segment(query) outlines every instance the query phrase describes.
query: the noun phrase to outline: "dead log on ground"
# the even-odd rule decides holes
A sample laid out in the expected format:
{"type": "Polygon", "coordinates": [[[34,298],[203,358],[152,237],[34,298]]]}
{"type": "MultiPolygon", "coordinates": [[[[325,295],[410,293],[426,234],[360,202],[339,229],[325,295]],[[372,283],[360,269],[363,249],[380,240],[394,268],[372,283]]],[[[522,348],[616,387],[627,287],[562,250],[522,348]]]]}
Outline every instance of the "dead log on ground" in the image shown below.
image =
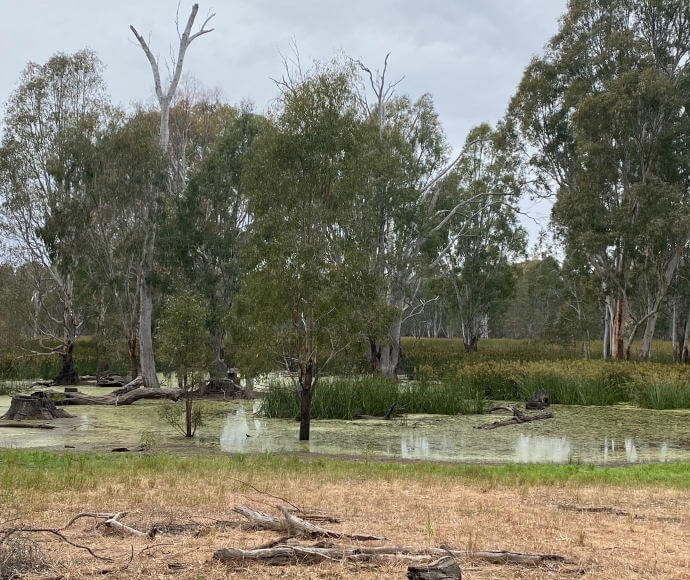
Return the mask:
{"type": "Polygon", "coordinates": [[[246,518],[254,529],[275,531],[285,533],[288,538],[292,537],[313,538],[319,537],[340,539],[345,538],[359,541],[380,540],[385,540],[385,537],[359,534],[347,534],[326,529],[315,525],[291,513],[285,506],[279,505],[278,508],[284,516],[282,520],[269,514],[257,511],[246,506],[236,505],[232,510],[246,518]]]}
{"type": "Polygon", "coordinates": [[[141,399],[166,399],[177,401],[181,396],[181,391],[177,389],[149,388],[142,386],[143,382],[141,377],[137,377],[127,385],[108,394],[103,396],[94,396],[81,393],[60,393],[60,399],[56,400],[56,404],[61,405],[112,405],[116,406],[129,405],[141,399]]]}
{"type": "Polygon", "coordinates": [[[0,422],[0,428],[19,428],[42,429],[47,430],[54,429],[55,425],[43,423],[26,423],[18,421],[9,421],[7,422],[0,422]]]}
{"type": "Polygon", "coordinates": [[[493,429],[495,428],[509,425],[520,424],[537,420],[553,418],[553,413],[549,411],[546,411],[532,415],[527,415],[520,409],[517,406],[510,405],[506,406],[499,406],[492,408],[489,412],[504,410],[513,413],[513,417],[504,420],[487,423],[474,427],[477,429],[493,429]]]}
{"type": "Polygon", "coordinates": [[[233,563],[250,560],[279,565],[295,562],[308,564],[326,561],[372,561],[393,556],[419,561],[423,557],[430,559],[446,556],[450,556],[456,559],[467,559],[495,564],[511,564],[538,565],[548,561],[565,562],[565,558],[559,555],[524,553],[505,551],[474,551],[470,552],[443,548],[428,548],[405,546],[356,547],[352,548],[293,545],[285,544],[263,549],[245,550],[233,548],[223,548],[214,553],[214,559],[228,563],[233,563]]]}
{"type": "Polygon", "coordinates": [[[19,421],[30,419],[51,419],[72,417],[72,415],[61,409],[58,409],[53,401],[43,392],[39,391],[28,395],[16,395],[12,397],[9,409],[0,419],[19,421]]]}
{"type": "Polygon", "coordinates": [[[423,565],[409,565],[406,577],[410,580],[461,580],[462,576],[461,570],[455,559],[449,556],[445,556],[433,562],[423,565]]]}

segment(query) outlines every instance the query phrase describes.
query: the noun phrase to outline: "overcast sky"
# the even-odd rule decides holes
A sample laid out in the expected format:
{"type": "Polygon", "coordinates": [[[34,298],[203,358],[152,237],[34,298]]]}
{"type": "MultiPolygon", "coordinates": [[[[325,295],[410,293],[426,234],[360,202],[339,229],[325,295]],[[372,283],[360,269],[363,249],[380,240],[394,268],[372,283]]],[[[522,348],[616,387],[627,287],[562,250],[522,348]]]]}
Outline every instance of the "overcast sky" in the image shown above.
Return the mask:
{"type": "MultiPolygon", "coordinates": [[[[385,53],[390,52],[390,78],[406,77],[398,90],[415,97],[427,92],[432,93],[451,146],[460,147],[470,127],[482,122],[496,122],[503,114],[526,65],[556,31],[559,17],[565,10],[567,0],[348,0],[218,0],[200,3],[199,16],[203,18],[210,9],[217,14],[211,23],[216,31],[193,42],[185,61],[185,71],[209,89],[219,89],[226,100],[235,103],[249,99],[261,112],[277,94],[271,78],[281,76],[281,54],[289,54],[292,38],[297,42],[303,64],[343,53],[362,60],[373,69],[382,64],[385,53]]],[[[0,25],[0,102],[5,103],[28,60],[43,63],[56,51],[73,52],[85,47],[95,50],[106,67],[104,74],[113,101],[122,105],[151,100],[153,95],[150,67],[128,28],[131,23],[149,40],[154,53],[166,58],[177,39],[174,23],[178,0],[0,0],[4,12],[0,25]]],[[[549,209],[545,206],[526,203],[522,207],[542,222],[549,209]]],[[[193,2],[181,0],[180,19],[183,27],[193,2]]],[[[525,223],[533,237],[539,226],[525,223]]]]}

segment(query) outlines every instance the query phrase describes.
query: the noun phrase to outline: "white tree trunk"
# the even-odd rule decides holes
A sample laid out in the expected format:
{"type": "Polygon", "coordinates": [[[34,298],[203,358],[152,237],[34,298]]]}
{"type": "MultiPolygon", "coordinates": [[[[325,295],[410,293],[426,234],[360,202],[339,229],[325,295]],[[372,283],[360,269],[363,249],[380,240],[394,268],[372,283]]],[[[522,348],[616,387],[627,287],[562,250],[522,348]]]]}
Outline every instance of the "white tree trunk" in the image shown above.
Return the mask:
{"type": "MultiPolygon", "coordinates": [[[[139,325],[141,370],[145,385],[149,387],[159,387],[156,371],[152,334],[153,297],[149,279],[152,271],[155,248],[156,220],[159,203],[162,192],[155,192],[147,210],[147,219],[145,225],[147,233],[142,252],[140,280],[140,321],[139,325]]],[[[173,76],[166,91],[164,91],[161,82],[159,64],[145,40],[132,25],[130,27],[146,56],[151,66],[156,94],[159,102],[161,118],[160,123],[159,144],[162,152],[167,158],[169,139],[169,117],[170,107],[180,80],[186,50],[194,39],[213,30],[204,28],[214,14],[209,15],[197,32],[191,35],[191,30],[198,11],[198,5],[194,3],[184,31],[180,37],[178,53],[173,76]]]]}

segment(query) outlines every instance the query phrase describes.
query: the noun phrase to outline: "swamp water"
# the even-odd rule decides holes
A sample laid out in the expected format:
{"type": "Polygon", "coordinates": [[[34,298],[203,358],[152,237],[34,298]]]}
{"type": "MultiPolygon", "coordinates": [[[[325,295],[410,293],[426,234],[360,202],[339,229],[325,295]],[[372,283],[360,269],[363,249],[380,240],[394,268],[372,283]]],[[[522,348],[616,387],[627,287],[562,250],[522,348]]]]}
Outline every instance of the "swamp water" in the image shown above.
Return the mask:
{"type": "MultiPolygon", "coordinates": [[[[191,450],[199,448],[234,453],[296,452],[365,457],[417,459],[465,462],[484,462],[629,463],[651,461],[690,461],[690,411],[656,411],[625,406],[603,407],[552,406],[555,418],[490,430],[478,430],[473,427],[488,421],[500,419],[499,414],[460,416],[409,415],[406,419],[351,421],[329,420],[312,421],[311,442],[298,442],[299,424],[295,421],[256,417],[259,402],[233,401],[204,402],[206,422],[193,441],[185,440],[158,416],[158,401],[141,401],[129,406],[72,406],[64,407],[76,417],[54,420],[55,430],[0,428],[0,448],[66,448],[102,451],[117,447],[135,447],[141,443],[147,443],[158,449],[191,450]]],[[[0,396],[0,416],[9,408],[10,396],[0,396]]],[[[81,391],[91,394],[105,394],[105,389],[80,387],[81,391]]]]}

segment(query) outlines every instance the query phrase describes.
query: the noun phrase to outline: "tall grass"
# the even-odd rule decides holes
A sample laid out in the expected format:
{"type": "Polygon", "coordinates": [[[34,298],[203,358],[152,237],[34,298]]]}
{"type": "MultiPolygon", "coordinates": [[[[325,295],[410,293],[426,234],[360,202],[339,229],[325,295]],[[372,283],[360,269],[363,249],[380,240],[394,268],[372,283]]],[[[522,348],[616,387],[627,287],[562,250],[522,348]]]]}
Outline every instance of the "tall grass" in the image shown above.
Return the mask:
{"type": "MultiPolygon", "coordinates": [[[[448,381],[432,381],[424,380],[400,385],[397,381],[376,374],[350,378],[323,379],[317,386],[312,403],[312,419],[338,419],[351,420],[360,415],[384,416],[394,404],[399,410],[410,413],[466,414],[482,412],[484,395],[467,383],[448,381]]],[[[299,416],[299,404],[293,388],[288,386],[276,384],[270,386],[261,408],[262,415],[273,418],[293,418],[299,416]]]]}

